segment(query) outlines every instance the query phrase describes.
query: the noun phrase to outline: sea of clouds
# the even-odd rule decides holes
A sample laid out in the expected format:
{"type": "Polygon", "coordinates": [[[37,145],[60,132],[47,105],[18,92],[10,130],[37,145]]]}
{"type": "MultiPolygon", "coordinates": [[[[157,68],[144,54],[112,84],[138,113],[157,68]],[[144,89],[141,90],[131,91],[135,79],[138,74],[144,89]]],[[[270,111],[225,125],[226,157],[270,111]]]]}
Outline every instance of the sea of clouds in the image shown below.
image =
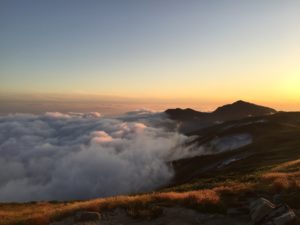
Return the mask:
{"type": "Polygon", "coordinates": [[[152,190],[168,183],[172,178],[174,174],[170,161],[191,156],[197,155],[193,147],[187,147],[185,143],[190,139],[177,132],[175,123],[167,118],[165,114],[143,110],[139,110],[116,117],[102,117],[98,112],[84,113],[67,113],[51,112],[40,115],[22,114],[13,114],[0,117],[0,202],[15,202],[50,200],[63,200],[86,199],[152,190]]]}

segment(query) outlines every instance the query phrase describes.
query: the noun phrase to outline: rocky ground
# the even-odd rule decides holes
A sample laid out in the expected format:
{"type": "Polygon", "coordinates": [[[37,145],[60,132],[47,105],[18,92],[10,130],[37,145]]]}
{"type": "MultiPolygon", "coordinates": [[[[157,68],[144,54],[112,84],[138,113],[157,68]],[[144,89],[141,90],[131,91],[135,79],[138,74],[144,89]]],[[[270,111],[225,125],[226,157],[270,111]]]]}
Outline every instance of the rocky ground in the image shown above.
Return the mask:
{"type": "Polygon", "coordinates": [[[68,218],[61,222],[54,223],[51,225],[194,225],[198,224],[205,225],[247,225],[252,223],[248,215],[230,216],[226,215],[212,214],[205,214],[199,213],[194,210],[190,209],[175,207],[171,208],[164,208],[162,215],[155,219],[134,219],[128,216],[124,210],[118,209],[111,212],[106,213],[102,214],[100,219],[96,221],[92,221],[76,222],[75,218],[68,218]]]}
{"type": "Polygon", "coordinates": [[[276,205],[264,198],[260,198],[250,202],[248,210],[236,208],[227,209],[227,214],[210,214],[200,213],[194,210],[181,207],[166,207],[162,209],[161,215],[156,218],[146,219],[148,218],[139,219],[130,217],[126,211],[121,209],[117,209],[113,211],[107,212],[100,214],[96,212],[79,212],[75,216],[67,218],[60,222],[53,223],[50,225],[198,225],[254,225],[294,225],[299,224],[299,210],[293,210],[283,203],[276,205]]]}

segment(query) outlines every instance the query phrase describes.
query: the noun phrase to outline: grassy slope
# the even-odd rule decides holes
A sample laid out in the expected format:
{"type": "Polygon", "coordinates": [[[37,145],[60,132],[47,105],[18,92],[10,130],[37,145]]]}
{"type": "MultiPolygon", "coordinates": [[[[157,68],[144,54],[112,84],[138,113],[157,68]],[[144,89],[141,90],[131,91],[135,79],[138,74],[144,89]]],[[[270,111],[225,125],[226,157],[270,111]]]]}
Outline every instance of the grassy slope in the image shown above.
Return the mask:
{"type": "Polygon", "coordinates": [[[171,186],[165,188],[157,192],[139,195],[125,196],[77,202],[57,203],[53,202],[18,204],[0,204],[0,225],[23,224],[42,225],[71,214],[78,210],[84,209],[100,211],[109,210],[119,207],[124,208],[128,214],[134,217],[154,217],[160,215],[162,206],[179,205],[193,208],[199,211],[225,213],[228,207],[240,207],[244,205],[248,198],[259,196],[271,197],[275,193],[281,192],[286,202],[295,208],[300,208],[300,159],[300,117],[300,113],[278,113],[278,114],[259,119],[266,119],[267,123],[251,123],[259,118],[248,118],[240,121],[230,122],[196,133],[202,137],[195,140],[201,144],[217,136],[223,136],[240,133],[251,133],[254,137],[254,143],[240,150],[213,156],[196,157],[178,161],[173,164],[176,174],[171,186]],[[217,169],[213,165],[238,154],[249,153],[253,154],[243,160],[237,161],[221,169],[217,169]]]}
{"type": "Polygon", "coordinates": [[[173,184],[191,182],[194,178],[217,177],[224,175],[227,177],[231,174],[234,176],[246,174],[260,170],[264,170],[283,162],[300,158],[300,113],[278,113],[278,114],[270,116],[258,118],[249,118],[220,125],[199,132],[193,133],[201,137],[194,141],[197,142],[201,145],[211,140],[216,137],[228,136],[236,134],[249,133],[253,136],[253,144],[236,151],[227,152],[222,154],[196,157],[189,159],[180,160],[174,163],[176,174],[173,184]],[[243,155],[244,154],[250,154],[250,156],[244,159],[231,164],[224,168],[216,169],[214,165],[219,162],[229,159],[235,156],[243,155]],[[259,123],[255,122],[256,121],[264,120],[267,122],[259,123]],[[207,169],[211,167],[213,169],[207,169]]]}

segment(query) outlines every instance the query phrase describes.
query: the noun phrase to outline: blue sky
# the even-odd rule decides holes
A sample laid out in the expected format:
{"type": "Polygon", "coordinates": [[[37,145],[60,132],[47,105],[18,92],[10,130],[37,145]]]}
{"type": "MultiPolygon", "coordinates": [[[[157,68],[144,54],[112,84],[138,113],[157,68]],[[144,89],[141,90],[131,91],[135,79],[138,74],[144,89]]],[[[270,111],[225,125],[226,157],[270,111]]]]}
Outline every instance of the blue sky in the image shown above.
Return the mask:
{"type": "Polygon", "coordinates": [[[219,1],[167,0],[118,0],[103,1],[89,0],[50,0],[46,1],[20,0],[0,0],[0,92],[6,94],[30,94],[57,93],[62,95],[69,94],[85,94],[148,98],[183,99],[191,99],[197,101],[245,99],[266,102],[275,98],[280,102],[289,102],[294,105],[300,103],[300,94],[297,90],[300,83],[300,0],[254,0],[250,1],[230,0],[219,1]]]}

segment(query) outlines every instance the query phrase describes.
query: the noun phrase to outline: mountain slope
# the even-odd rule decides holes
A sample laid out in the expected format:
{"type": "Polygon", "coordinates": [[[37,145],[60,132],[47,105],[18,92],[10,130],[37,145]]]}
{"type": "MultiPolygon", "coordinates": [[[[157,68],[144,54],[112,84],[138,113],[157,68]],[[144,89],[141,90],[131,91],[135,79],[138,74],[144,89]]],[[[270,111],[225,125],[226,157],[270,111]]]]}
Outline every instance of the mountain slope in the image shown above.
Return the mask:
{"type": "Polygon", "coordinates": [[[218,108],[214,111],[210,113],[205,113],[190,109],[179,109],[181,108],[173,109],[169,109],[165,111],[165,112],[170,118],[179,122],[180,124],[180,130],[185,133],[189,133],[203,128],[211,126],[228,121],[234,120],[238,120],[247,117],[253,117],[269,115],[276,113],[277,111],[274,109],[242,101],[238,101],[231,104],[225,105],[218,108]]]}
{"type": "Polygon", "coordinates": [[[267,116],[245,118],[240,120],[231,121],[196,131],[190,134],[197,137],[189,144],[196,144],[197,147],[194,151],[199,151],[202,147],[209,154],[204,156],[199,156],[192,158],[179,160],[173,163],[176,173],[172,185],[189,182],[193,180],[205,177],[215,177],[221,175],[226,175],[233,173],[243,175],[259,169],[271,167],[277,164],[291,160],[300,158],[300,113],[285,112],[281,112],[276,114],[267,116]],[[223,151],[219,151],[220,142],[222,148],[229,146],[223,151]],[[250,142],[244,139],[238,137],[250,137],[250,142]],[[243,145],[236,145],[242,142],[246,143],[243,145]]]}
{"type": "Polygon", "coordinates": [[[267,115],[275,113],[277,111],[271,108],[254,104],[239,100],[239,101],[236,102],[231,104],[225,105],[216,109],[212,114],[216,116],[217,117],[223,118],[223,120],[232,120],[241,118],[249,116],[254,116],[252,117],[259,116],[267,115]]]}

